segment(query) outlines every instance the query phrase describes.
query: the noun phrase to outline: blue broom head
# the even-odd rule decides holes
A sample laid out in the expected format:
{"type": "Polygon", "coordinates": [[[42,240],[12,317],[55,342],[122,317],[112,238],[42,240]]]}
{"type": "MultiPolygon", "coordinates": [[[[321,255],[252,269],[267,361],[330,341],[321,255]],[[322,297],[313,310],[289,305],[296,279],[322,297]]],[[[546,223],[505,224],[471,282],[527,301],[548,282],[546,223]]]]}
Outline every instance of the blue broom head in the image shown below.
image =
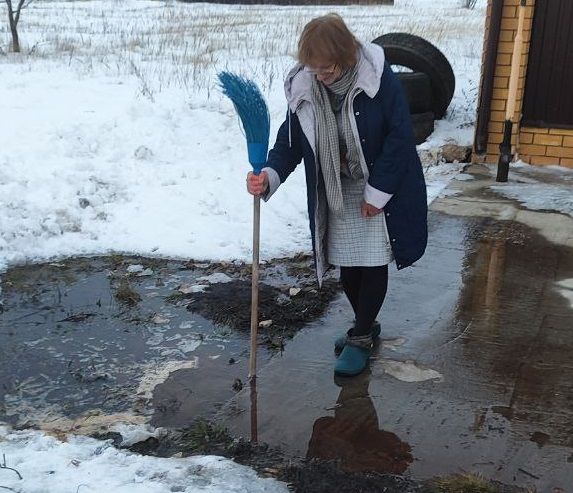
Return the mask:
{"type": "Polygon", "coordinates": [[[248,152],[248,159],[257,175],[266,163],[267,157],[270,128],[270,117],[267,105],[261,92],[254,82],[231,72],[223,71],[218,74],[221,90],[232,101],[240,119],[246,136],[248,152]]]}

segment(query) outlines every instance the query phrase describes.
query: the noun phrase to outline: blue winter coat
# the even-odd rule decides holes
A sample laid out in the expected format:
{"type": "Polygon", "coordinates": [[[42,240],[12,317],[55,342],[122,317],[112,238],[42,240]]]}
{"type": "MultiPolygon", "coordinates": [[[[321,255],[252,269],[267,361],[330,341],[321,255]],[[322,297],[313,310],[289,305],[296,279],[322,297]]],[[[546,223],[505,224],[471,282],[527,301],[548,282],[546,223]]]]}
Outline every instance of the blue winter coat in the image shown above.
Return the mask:
{"type": "MultiPolygon", "coordinates": [[[[374,68],[366,64],[366,75],[358,78],[364,83],[353,99],[354,117],[363,153],[369,172],[368,183],[375,189],[393,195],[384,207],[384,212],[391,245],[398,270],[409,266],[423,255],[427,242],[427,204],[426,187],[421,164],[416,149],[408,105],[400,82],[384,59],[382,50],[374,44],[362,47],[374,68]]],[[[318,172],[314,153],[314,122],[310,96],[305,83],[298,84],[303,88],[298,96],[288,92],[291,82],[288,78],[286,83],[289,108],[286,119],[280,127],[275,144],[268,156],[267,169],[270,181],[270,196],[295,168],[304,158],[307,188],[307,200],[311,232],[319,281],[328,266],[321,267],[317,255],[316,224],[317,180],[322,180],[322,174],[318,172]]],[[[301,72],[295,68],[289,77],[303,77],[301,72]]]]}

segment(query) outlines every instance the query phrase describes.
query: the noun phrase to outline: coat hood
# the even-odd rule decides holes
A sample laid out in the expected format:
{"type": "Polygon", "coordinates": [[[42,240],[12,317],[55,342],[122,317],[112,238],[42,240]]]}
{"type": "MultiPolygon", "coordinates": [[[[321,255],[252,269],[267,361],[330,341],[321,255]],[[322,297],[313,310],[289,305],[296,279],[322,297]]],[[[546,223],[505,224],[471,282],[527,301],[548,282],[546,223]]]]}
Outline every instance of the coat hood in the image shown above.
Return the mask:
{"type": "MultiPolygon", "coordinates": [[[[372,99],[379,90],[381,77],[384,69],[385,55],[382,47],[372,43],[359,43],[358,73],[355,87],[361,89],[372,99]]],[[[303,64],[297,63],[289,72],[285,80],[284,86],[286,98],[291,111],[295,112],[302,101],[311,101],[311,89],[314,75],[303,70],[303,64]]]]}

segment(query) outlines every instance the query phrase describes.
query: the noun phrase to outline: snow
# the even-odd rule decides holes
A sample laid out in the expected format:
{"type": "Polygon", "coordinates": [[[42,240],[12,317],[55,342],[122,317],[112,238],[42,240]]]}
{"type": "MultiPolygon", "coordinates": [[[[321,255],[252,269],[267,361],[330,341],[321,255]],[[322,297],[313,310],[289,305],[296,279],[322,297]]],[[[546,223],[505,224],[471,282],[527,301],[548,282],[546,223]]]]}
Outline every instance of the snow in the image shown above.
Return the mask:
{"type": "Polygon", "coordinates": [[[515,199],[524,204],[528,209],[543,210],[555,210],[569,215],[573,217],[573,195],[571,187],[556,184],[552,185],[544,183],[529,184],[517,183],[511,183],[507,185],[492,186],[491,188],[505,196],[515,199]]]}
{"type": "MultiPolygon", "coordinates": [[[[245,191],[245,175],[249,169],[244,140],[232,105],[217,89],[215,73],[225,68],[252,77],[261,87],[269,105],[273,135],[284,117],[286,107],[281,80],[293,61],[299,29],[312,17],[336,9],[361,39],[370,40],[388,31],[408,31],[424,36],[445,51],[455,69],[458,86],[446,120],[437,122],[436,132],[421,150],[434,149],[446,142],[471,143],[481,56],[485,0],[474,10],[460,8],[461,0],[398,0],[395,6],[295,7],[189,4],[173,2],[95,0],[88,2],[34,2],[22,14],[20,30],[24,54],[1,57],[0,95],[0,272],[12,264],[78,255],[106,254],[111,252],[209,260],[250,260],[252,240],[252,199],[245,191]]],[[[261,260],[310,250],[303,167],[299,167],[273,200],[263,206],[261,224],[261,260]]],[[[460,167],[438,167],[427,172],[429,202],[437,196],[460,167]]],[[[0,45],[8,46],[9,31],[0,32],[0,45]]]]}
{"type": "Polygon", "coordinates": [[[160,431],[149,426],[144,426],[128,423],[119,423],[111,427],[111,431],[118,433],[122,436],[121,446],[127,447],[146,440],[152,437],[157,437],[160,431]]]}
{"type": "Polygon", "coordinates": [[[206,456],[183,458],[159,458],[139,455],[114,448],[110,443],[85,437],[70,437],[66,443],[35,431],[11,431],[5,427],[0,427],[0,447],[6,461],[4,465],[17,471],[0,468],[0,485],[13,491],[32,493],[55,493],[112,491],[116,493],[168,493],[175,492],[198,493],[246,492],[255,493],[288,493],[286,485],[273,479],[258,478],[252,469],[237,464],[230,460],[214,456],[206,456]]]}
{"type": "Polygon", "coordinates": [[[232,281],[233,279],[229,276],[223,273],[218,272],[220,273],[214,273],[208,276],[204,276],[200,277],[197,278],[197,281],[205,281],[211,284],[220,283],[227,283],[232,281]]]}
{"type": "MultiPolygon", "coordinates": [[[[0,32],[0,271],[19,263],[112,252],[209,260],[248,261],[251,255],[252,198],[245,192],[245,175],[249,169],[244,142],[232,104],[217,90],[215,74],[222,69],[236,71],[257,81],[268,102],[272,123],[271,134],[275,134],[286,110],[281,80],[292,63],[300,28],[311,18],[335,10],[342,15],[359,38],[368,41],[386,32],[405,31],[423,36],[444,51],[456,72],[456,91],[446,118],[436,123],[435,133],[421,146],[430,202],[442,194],[450,179],[460,176],[462,165],[440,163],[437,150],[443,143],[472,144],[485,14],[485,0],[473,10],[461,8],[463,0],[396,0],[396,6],[302,6],[290,7],[199,4],[138,0],[96,0],[88,2],[34,2],[23,12],[20,27],[23,55],[8,54],[9,29],[0,32]]],[[[140,456],[113,448],[109,443],[72,435],[64,442],[36,431],[14,431],[0,426],[0,453],[6,456],[6,466],[15,468],[24,476],[21,481],[13,471],[0,468],[0,486],[27,493],[80,491],[149,492],[287,492],[286,486],[274,480],[257,478],[254,471],[218,457],[171,458],[165,459],[140,456]]],[[[310,250],[303,169],[298,168],[270,202],[262,206],[261,255],[262,260],[310,250]]],[[[572,199],[563,186],[529,181],[524,199],[524,177],[518,187],[511,182],[494,190],[523,201],[528,207],[553,208],[572,214],[572,199]]],[[[127,444],[152,435],[150,430],[121,428],[127,444]]],[[[138,391],[147,394],[164,376],[149,371],[138,391]]],[[[172,362],[165,371],[181,369],[181,362],[172,362]]],[[[184,288],[192,291],[204,289],[203,284],[184,288]]],[[[5,18],[5,3],[0,3],[0,18],[5,18]]],[[[150,274],[136,267],[133,275],[150,274]]]]}

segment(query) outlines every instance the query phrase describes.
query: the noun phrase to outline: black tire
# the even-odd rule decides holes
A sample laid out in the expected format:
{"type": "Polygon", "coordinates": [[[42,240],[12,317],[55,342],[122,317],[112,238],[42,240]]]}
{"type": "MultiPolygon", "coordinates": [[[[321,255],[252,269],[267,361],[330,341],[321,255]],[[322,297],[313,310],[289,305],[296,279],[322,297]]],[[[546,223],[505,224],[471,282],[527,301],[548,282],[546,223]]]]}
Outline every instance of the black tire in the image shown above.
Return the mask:
{"type": "Polygon", "coordinates": [[[385,51],[387,61],[392,65],[404,66],[415,72],[422,72],[427,74],[431,81],[434,102],[432,106],[432,110],[438,119],[444,116],[453,96],[455,85],[455,77],[450,63],[439,49],[423,38],[407,33],[387,33],[373,40],[373,42],[383,47],[385,51]]]}
{"type": "Polygon", "coordinates": [[[396,74],[401,82],[408,102],[410,113],[423,113],[432,111],[433,97],[431,82],[429,77],[427,74],[420,72],[400,72],[396,74]]]}
{"type": "Polygon", "coordinates": [[[434,129],[434,123],[435,117],[434,113],[430,112],[425,113],[411,114],[412,124],[416,142],[416,146],[426,141],[427,138],[433,133],[434,129]]]}

